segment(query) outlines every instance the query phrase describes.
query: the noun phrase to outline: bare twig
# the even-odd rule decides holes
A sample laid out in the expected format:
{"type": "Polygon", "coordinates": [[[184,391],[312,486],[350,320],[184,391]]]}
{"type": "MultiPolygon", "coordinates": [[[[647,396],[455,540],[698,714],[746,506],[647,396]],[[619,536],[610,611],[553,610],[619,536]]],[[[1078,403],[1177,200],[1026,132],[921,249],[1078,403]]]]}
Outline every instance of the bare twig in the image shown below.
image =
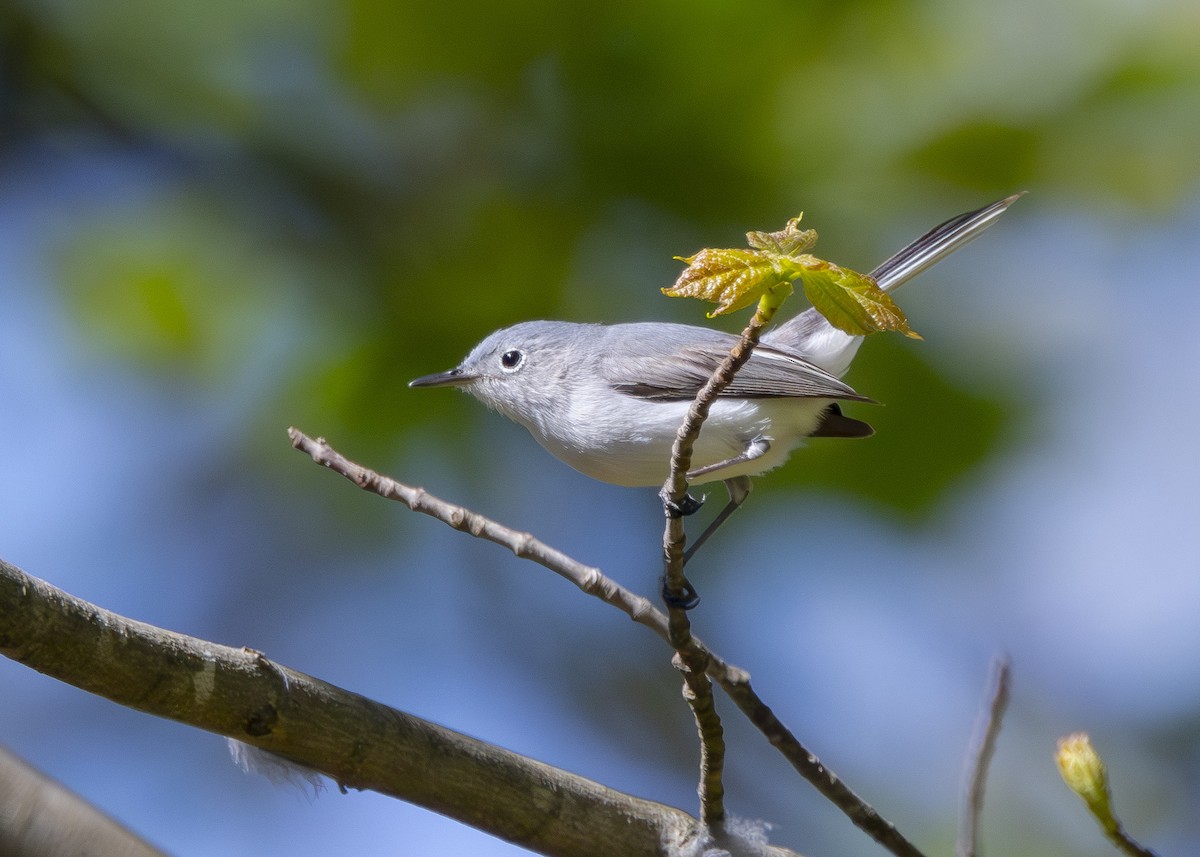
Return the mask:
{"type": "Polygon", "coordinates": [[[1154,850],[1142,845],[1131,837],[1123,827],[1119,826],[1114,830],[1105,832],[1118,850],[1129,857],[1159,857],[1154,850]]]}
{"type": "MultiPolygon", "coordinates": [[[[257,651],[227,647],[134,621],[74,597],[0,560],[0,652],[38,671],[125,706],[231,737],[318,771],[351,788],[378,791],[430,809],[545,855],[609,857],[613,853],[659,857],[665,840],[678,843],[706,837],[690,814],[613,790],[598,783],[461,734],[271,662],[257,651]]],[[[777,857],[792,854],[782,849],[770,850],[777,857]]]]}
{"type": "Polygon", "coordinates": [[[693,712],[701,740],[701,779],[699,789],[702,819],[712,830],[719,830],[724,821],[723,788],[722,778],[725,750],[723,729],[715,707],[711,686],[706,674],[708,654],[692,637],[686,601],[694,597],[694,589],[683,575],[685,532],[682,517],[676,511],[686,498],[688,487],[687,474],[691,467],[693,448],[712,405],[720,394],[733,380],[738,370],[749,360],[758,340],[774,312],[760,304],[741,338],[698,393],[677,433],[672,449],[669,474],[662,489],[666,522],[664,534],[664,591],[667,595],[669,640],[676,652],[676,664],[684,675],[686,685],[684,695],[693,712]]]}
{"type": "MultiPolygon", "coordinates": [[[[679,428],[672,449],[669,475],[662,489],[663,499],[678,507],[687,495],[688,487],[687,474],[691,466],[694,445],[713,403],[735,378],[737,371],[749,361],[765,327],[774,313],[760,307],[755,313],[739,340],[698,393],[684,421],[679,428]]],[[[682,577],[684,535],[683,518],[677,515],[667,514],[668,525],[664,537],[664,559],[667,577],[667,588],[674,593],[686,592],[682,577]]]]}
{"type": "MultiPolygon", "coordinates": [[[[346,458],[321,438],[314,439],[294,427],[287,431],[294,448],[306,453],[318,464],[340,474],[363,489],[401,503],[410,509],[437,519],[455,529],[508,548],[515,556],[533,561],[569,581],[585,592],[619,609],[635,621],[646,626],[668,642],[667,618],[652,602],[620,585],[597,569],[579,562],[563,552],[549,546],[529,533],[515,530],[462,506],[445,501],[419,487],[410,486],[366,468],[346,458]]],[[[710,672],[737,674],[741,671],[710,655],[710,672]]]]}
{"type": "Polygon", "coordinates": [[[982,812],[986,780],[990,762],[993,755],[1010,694],[1011,674],[1010,664],[1006,657],[998,657],[993,661],[992,676],[989,683],[988,704],[982,715],[971,744],[971,749],[965,780],[964,802],[962,825],[956,851],[957,857],[975,857],[977,850],[979,820],[982,812]]]}
{"type": "MultiPolygon", "coordinates": [[[[406,485],[381,475],[345,458],[322,439],[314,439],[292,427],[288,433],[294,447],[310,455],[315,462],[340,474],[359,487],[401,503],[461,531],[500,544],[519,556],[537,563],[568,580],[587,593],[619,609],[669,643],[668,619],[650,601],[629,591],[593,567],[586,566],[526,533],[516,531],[458,505],[443,501],[423,489],[406,485]]],[[[921,852],[835,775],[787,729],[751,686],[749,674],[724,660],[693,636],[692,644],[703,649],[707,657],[707,675],[719,684],[744,714],[819,793],[844,812],[852,822],[897,857],[924,857],[921,852]]]]}
{"type": "Polygon", "coordinates": [[[924,857],[924,853],[899,832],[896,827],[851,789],[798,740],[751,687],[748,674],[743,673],[745,680],[719,683],[742,712],[789,762],[818,792],[842,811],[852,823],[897,857],[924,857]]]}
{"type": "MultiPolygon", "coordinates": [[[[725,819],[723,778],[725,751],[724,733],[720,718],[716,711],[712,684],[705,671],[707,666],[704,650],[690,643],[691,638],[689,633],[689,643],[683,650],[677,649],[672,662],[684,677],[683,695],[693,714],[700,740],[700,780],[698,788],[701,820],[714,835],[720,836],[724,828],[725,819]]],[[[684,612],[680,606],[670,607],[672,618],[676,612],[684,612]]]]}

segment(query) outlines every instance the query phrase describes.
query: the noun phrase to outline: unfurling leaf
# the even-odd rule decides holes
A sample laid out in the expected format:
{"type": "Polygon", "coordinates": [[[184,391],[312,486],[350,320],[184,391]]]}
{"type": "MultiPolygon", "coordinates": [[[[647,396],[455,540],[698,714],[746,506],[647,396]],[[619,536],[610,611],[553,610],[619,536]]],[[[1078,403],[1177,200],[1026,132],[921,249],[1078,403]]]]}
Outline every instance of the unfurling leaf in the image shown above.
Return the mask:
{"type": "Polygon", "coordinates": [[[710,317],[735,311],[749,305],[773,288],[792,278],[785,275],[777,255],[755,249],[705,249],[690,257],[675,257],[689,266],[678,277],[674,286],[662,290],[664,294],[674,297],[693,297],[718,304],[717,308],[709,313],[710,317]]]}
{"type": "Polygon", "coordinates": [[[1105,834],[1120,851],[1133,857],[1156,857],[1155,852],[1141,845],[1126,833],[1120,821],[1114,813],[1108,776],[1104,762],[1091,743],[1087,733],[1076,733],[1059,740],[1056,758],[1064,781],[1084,802],[1093,816],[1100,824],[1105,834]]]}
{"type": "Polygon", "coordinates": [[[815,230],[800,230],[799,225],[803,214],[789,220],[784,230],[776,232],[751,231],[747,233],[747,241],[750,247],[784,256],[795,256],[808,251],[816,244],[817,234],[815,230]]]}
{"type": "Polygon", "coordinates": [[[662,290],[668,296],[698,298],[718,305],[708,317],[729,313],[745,307],[769,294],[781,297],[785,294],[779,287],[801,280],[807,299],[832,325],[851,335],[862,335],[887,330],[895,330],[914,338],[921,337],[909,327],[905,315],[872,278],[810,255],[808,251],[816,244],[817,232],[799,228],[801,215],[788,221],[784,229],[776,232],[747,232],[748,249],[705,249],[689,257],[675,257],[688,265],[673,286],[662,290]]]}
{"type": "Polygon", "coordinates": [[[904,314],[888,294],[879,287],[873,278],[809,256],[811,263],[801,265],[799,274],[807,299],[833,326],[852,335],[861,335],[888,330],[901,332],[912,338],[921,339],[920,335],[911,329],[904,314]]]}
{"type": "Polygon", "coordinates": [[[1085,733],[1076,733],[1059,740],[1056,758],[1064,781],[1085,803],[1094,816],[1106,830],[1117,826],[1112,810],[1107,772],[1103,761],[1085,733]]]}

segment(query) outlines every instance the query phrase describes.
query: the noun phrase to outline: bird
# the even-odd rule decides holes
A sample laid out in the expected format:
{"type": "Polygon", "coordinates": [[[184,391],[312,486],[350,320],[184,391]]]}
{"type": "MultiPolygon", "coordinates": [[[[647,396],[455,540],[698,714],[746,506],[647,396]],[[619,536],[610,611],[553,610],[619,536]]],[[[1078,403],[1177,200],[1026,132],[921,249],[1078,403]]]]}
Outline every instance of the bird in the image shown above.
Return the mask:
{"type": "MultiPolygon", "coordinates": [[[[539,320],[523,322],[495,331],[479,342],[455,368],[411,380],[410,388],[456,387],[526,428],[543,448],[581,473],[604,482],[631,487],[661,486],[669,473],[672,444],[694,398],[740,338],[726,332],[693,325],[658,322],[603,324],[539,320]]],[[[844,415],[841,402],[871,401],[841,380],[864,338],[836,328],[812,307],[764,333],[749,360],[715,401],[695,443],[688,479],[693,486],[722,481],[730,497],[725,507],[684,553],[685,563],[749,496],[752,478],[782,465],[807,437],[861,438],[874,434],[870,424],[844,415]]],[[[882,289],[890,293],[988,229],[1022,194],[1016,194],[941,223],[887,259],[869,274],[882,289]]],[[[694,511],[702,500],[681,511],[694,511]]]]}

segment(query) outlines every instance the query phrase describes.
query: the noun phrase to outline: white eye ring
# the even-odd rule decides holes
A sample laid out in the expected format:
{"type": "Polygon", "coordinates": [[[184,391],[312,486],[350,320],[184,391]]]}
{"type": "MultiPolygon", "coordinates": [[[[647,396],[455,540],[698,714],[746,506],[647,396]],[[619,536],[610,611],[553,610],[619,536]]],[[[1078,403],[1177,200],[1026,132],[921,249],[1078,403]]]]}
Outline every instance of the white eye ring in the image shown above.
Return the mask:
{"type": "Polygon", "coordinates": [[[513,349],[505,352],[500,356],[500,363],[502,370],[507,373],[512,373],[517,371],[525,364],[526,356],[523,351],[513,349]]]}

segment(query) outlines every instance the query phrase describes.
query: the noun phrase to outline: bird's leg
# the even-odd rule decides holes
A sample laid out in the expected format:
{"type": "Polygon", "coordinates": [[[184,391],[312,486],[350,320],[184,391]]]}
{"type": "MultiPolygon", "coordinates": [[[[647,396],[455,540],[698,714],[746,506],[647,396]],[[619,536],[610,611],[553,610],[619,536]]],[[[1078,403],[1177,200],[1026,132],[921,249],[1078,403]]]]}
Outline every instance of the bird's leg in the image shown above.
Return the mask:
{"type": "MultiPolygon", "coordinates": [[[[713,464],[691,470],[687,474],[689,481],[699,476],[758,459],[770,450],[770,442],[766,437],[758,436],[750,441],[744,451],[736,456],[713,464]]],[[[726,480],[727,487],[731,480],[726,480]]]]}
{"type": "MultiPolygon", "coordinates": [[[[689,480],[713,472],[760,458],[770,449],[770,442],[766,437],[758,436],[749,442],[745,450],[737,455],[713,464],[691,470],[686,474],[689,480]]],[[[673,502],[664,491],[660,491],[659,495],[670,517],[684,517],[692,515],[700,509],[705,501],[703,496],[698,499],[687,493],[679,502],[673,502]]],[[[746,488],[741,493],[741,499],[732,505],[736,508],[749,492],[749,483],[746,479],[746,488]]],[[[727,507],[718,518],[718,522],[723,522],[733,510],[727,507]]],[[[711,524],[700,539],[706,539],[717,526],[711,524]]],[[[727,488],[732,480],[725,480],[727,488]]],[[[730,489],[731,498],[735,489],[730,489]]]]}
{"type": "Polygon", "coordinates": [[[729,494],[729,501],[717,516],[701,534],[687,549],[684,553],[683,562],[685,566],[699,549],[716,531],[740,506],[749,494],[751,489],[751,482],[749,477],[742,475],[724,481],[729,494]]]}
{"type": "MultiPolygon", "coordinates": [[[[730,497],[729,501],[718,515],[685,552],[683,561],[685,565],[702,545],[744,501],[750,492],[751,484],[747,476],[727,478],[724,482],[730,497]]],[[[690,479],[760,458],[770,449],[770,442],[766,437],[758,436],[751,440],[744,451],[736,456],[716,463],[692,470],[687,474],[690,479]]]]}
{"type": "MultiPolygon", "coordinates": [[[[751,491],[751,482],[748,476],[742,475],[723,480],[730,498],[728,503],[695,541],[686,550],[682,559],[684,567],[698,550],[745,500],[751,491]]],[[[689,479],[759,458],[770,449],[770,441],[760,436],[753,439],[742,453],[729,459],[689,471],[687,475],[689,479]]],[[[668,605],[690,611],[699,604],[699,597],[692,585],[684,577],[683,592],[674,592],[668,589],[664,577],[662,595],[668,605]]],[[[687,494],[679,504],[670,503],[667,497],[662,496],[669,513],[681,516],[692,514],[700,508],[704,500],[698,500],[687,494]]]]}

